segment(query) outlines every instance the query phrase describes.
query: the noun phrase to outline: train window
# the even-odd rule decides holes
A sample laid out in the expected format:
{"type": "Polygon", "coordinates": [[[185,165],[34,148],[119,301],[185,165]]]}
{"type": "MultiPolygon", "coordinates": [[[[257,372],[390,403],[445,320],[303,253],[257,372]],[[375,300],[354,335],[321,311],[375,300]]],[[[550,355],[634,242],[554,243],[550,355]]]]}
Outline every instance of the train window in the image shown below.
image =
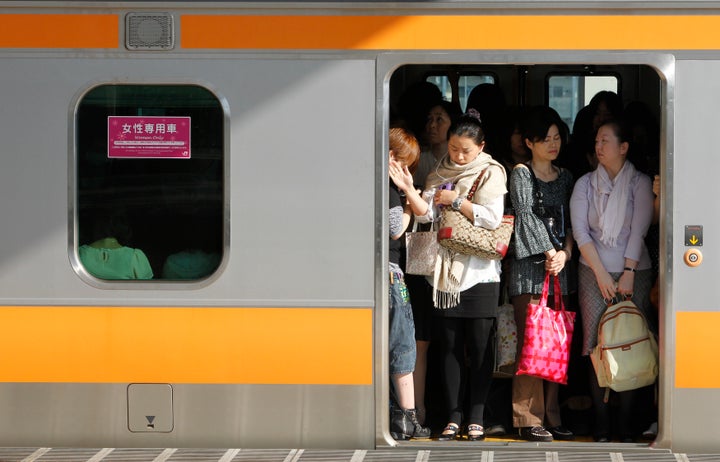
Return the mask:
{"type": "Polygon", "coordinates": [[[573,127],[575,117],[579,110],[586,106],[595,94],[604,90],[618,93],[618,78],[614,76],[582,75],[554,75],[549,77],[548,82],[548,105],[556,110],[569,127],[573,127]]]}
{"type": "MultiPolygon", "coordinates": [[[[477,86],[484,83],[495,84],[495,79],[494,75],[486,74],[460,74],[458,77],[458,89],[459,101],[462,108],[466,108],[467,99],[471,91],[477,86]]],[[[453,101],[453,92],[452,85],[446,73],[441,75],[429,75],[426,79],[426,81],[433,83],[439,87],[446,101],[453,101]]]]}
{"type": "Polygon", "coordinates": [[[221,260],[223,247],[224,192],[224,111],[221,102],[207,89],[193,85],[102,85],[92,89],[80,100],[75,117],[76,141],[76,239],[79,262],[89,274],[104,280],[139,279],[202,280],[216,271],[221,260]]]}

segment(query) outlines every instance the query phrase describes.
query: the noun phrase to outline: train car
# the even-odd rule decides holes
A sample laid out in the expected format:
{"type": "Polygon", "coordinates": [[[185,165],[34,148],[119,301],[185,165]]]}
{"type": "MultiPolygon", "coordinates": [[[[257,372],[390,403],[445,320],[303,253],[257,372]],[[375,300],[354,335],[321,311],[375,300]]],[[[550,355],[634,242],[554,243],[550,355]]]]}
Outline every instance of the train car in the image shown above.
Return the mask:
{"type": "MultiPolygon", "coordinates": [[[[599,2],[578,0],[569,2],[211,2],[8,1],[0,3],[0,198],[0,352],[0,446],[332,448],[371,448],[397,445],[388,432],[387,133],[398,97],[414,83],[429,80],[443,87],[450,72],[461,74],[464,92],[486,80],[501,86],[510,105],[552,104],[570,124],[594,86],[609,78],[624,102],[642,101],[659,120],[661,196],[660,248],[660,374],[658,382],[659,433],[655,442],[632,447],[642,451],[720,452],[720,374],[714,371],[714,342],[720,315],[710,291],[720,264],[720,251],[711,239],[719,222],[711,208],[717,177],[713,152],[720,86],[713,76],[720,71],[720,2],[599,2]],[[115,237],[133,263],[131,274],[102,273],[89,261],[108,258],[91,243],[115,237]]],[[[566,450],[598,449],[595,443],[568,443],[566,450]]]]}

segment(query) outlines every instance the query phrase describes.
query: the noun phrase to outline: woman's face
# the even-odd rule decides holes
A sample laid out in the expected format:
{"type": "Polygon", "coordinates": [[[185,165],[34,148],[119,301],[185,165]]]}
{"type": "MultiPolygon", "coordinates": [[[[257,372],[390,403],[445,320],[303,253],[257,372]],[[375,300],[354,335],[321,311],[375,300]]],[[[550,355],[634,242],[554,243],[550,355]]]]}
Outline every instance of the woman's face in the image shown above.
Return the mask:
{"type": "Polygon", "coordinates": [[[510,144],[512,152],[517,155],[522,156],[526,156],[527,154],[525,150],[525,146],[523,142],[523,139],[521,131],[519,128],[515,128],[515,129],[510,136],[510,144]]]}
{"type": "Polygon", "coordinates": [[[448,153],[451,160],[458,165],[464,165],[473,161],[483,149],[485,143],[483,142],[479,145],[475,144],[475,142],[472,138],[465,136],[451,135],[448,141],[448,153]]]}
{"type": "Polygon", "coordinates": [[[598,105],[595,113],[593,119],[593,128],[596,129],[603,123],[607,121],[612,118],[612,114],[606,103],[602,100],[598,105]]]}
{"type": "Polygon", "coordinates": [[[604,125],[599,128],[595,141],[595,151],[599,164],[607,167],[623,165],[628,149],[628,142],[620,142],[611,125],[604,125]]]}
{"type": "Polygon", "coordinates": [[[535,141],[525,140],[527,147],[531,150],[533,159],[537,160],[552,161],[558,157],[562,143],[562,139],[557,125],[551,125],[544,139],[535,141]]]}
{"type": "Polygon", "coordinates": [[[443,107],[438,105],[432,108],[428,114],[426,125],[425,127],[428,140],[431,145],[435,145],[445,143],[447,140],[447,132],[451,124],[450,117],[443,107]]]}

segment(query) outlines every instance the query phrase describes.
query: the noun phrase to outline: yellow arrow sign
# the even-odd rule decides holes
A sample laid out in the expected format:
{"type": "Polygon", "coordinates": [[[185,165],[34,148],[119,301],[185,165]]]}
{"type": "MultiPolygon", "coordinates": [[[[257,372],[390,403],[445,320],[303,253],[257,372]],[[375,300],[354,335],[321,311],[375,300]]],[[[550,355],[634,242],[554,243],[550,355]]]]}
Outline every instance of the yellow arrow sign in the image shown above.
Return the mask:
{"type": "Polygon", "coordinates": [[[703,245],[703,225],[686,225],[685,228],[684,238],[684,242],[685,246],[698,246],[698,247],[703,245]]]}

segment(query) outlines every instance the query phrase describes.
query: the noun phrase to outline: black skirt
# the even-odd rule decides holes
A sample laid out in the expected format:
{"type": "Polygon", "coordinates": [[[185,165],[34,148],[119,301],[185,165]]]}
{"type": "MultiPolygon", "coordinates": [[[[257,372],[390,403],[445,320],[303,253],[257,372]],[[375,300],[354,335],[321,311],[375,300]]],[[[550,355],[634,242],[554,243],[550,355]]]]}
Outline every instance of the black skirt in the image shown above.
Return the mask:
{"type": "Polygon", "coordinates": [[[460,301],[457,306],[447,309],[433,308],[433,315],[445,317],[472,318],[492,318],[496,317],[499,295],[500,282],[489,282],[487,283],[479,283],[472,287],[460,293],[460,301]]]}

